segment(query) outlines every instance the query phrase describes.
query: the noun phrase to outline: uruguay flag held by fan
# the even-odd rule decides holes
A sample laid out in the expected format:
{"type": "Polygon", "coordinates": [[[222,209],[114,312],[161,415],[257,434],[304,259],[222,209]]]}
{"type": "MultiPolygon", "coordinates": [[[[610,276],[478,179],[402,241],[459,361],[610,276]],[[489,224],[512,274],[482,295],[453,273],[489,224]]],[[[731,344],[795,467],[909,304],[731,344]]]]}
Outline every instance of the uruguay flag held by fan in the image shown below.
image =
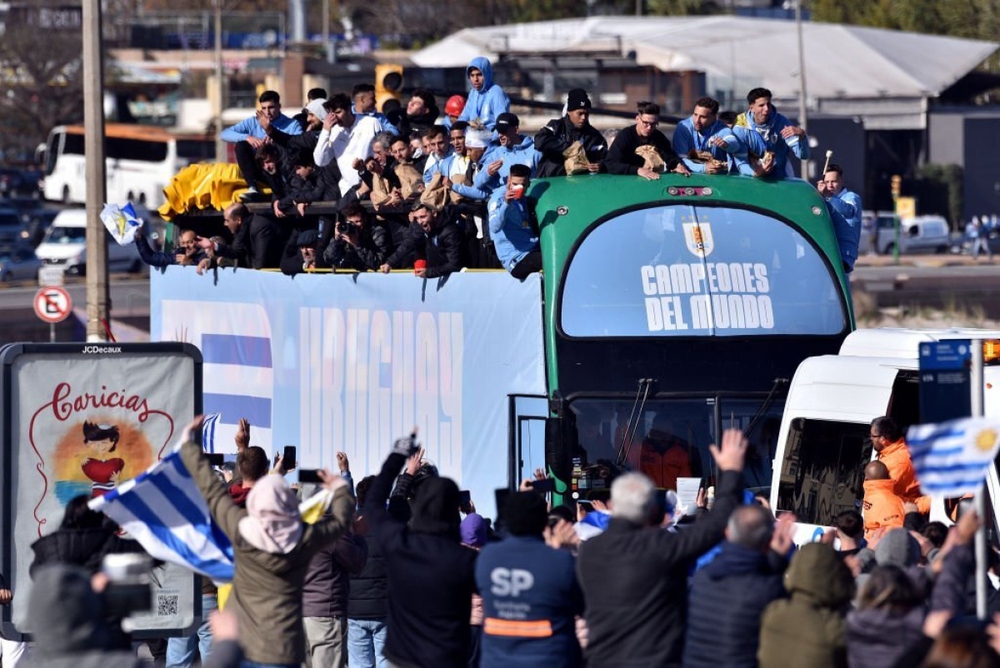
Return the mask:
{"type": "Polygon", "coordinates": [[[1000,447],[1000,419],[989,417],[975,417],[958,419],[938,424],[917,425],[910,427],[907,433],[907,440],[914,468],[924,494],[947,497],[956,497],[976,492],[984,480],[988,468],[992,463],[1000,447]]]}
{"type": "Polygon", "coordinates": [[[233,578],[234,566],[233,548],[229,539],[212,519],[206,504],[176,449],[133,480],[126,482],[105,495],[89,502],[91,509],[105,514],[116,522],[154,558],[186,567],[210,578],[218,583],[230,582],[233,578]]]}

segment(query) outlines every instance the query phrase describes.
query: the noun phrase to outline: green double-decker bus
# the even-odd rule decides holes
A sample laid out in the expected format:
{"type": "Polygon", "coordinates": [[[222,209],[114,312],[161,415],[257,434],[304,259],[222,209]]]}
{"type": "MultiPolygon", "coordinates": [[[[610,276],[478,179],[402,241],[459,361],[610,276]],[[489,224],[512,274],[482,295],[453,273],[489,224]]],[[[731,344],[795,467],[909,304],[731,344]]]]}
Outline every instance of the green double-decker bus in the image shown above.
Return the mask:
{"type": "Polygon", "coordinates": [[[769,182],[749,178],[669,174],[654,182],[635,177],[600,175],[541,180],[533,184],[529,195],[536,200],[544,268],[544,335],[547,383],[546,460],[549,470],[579,498],[605,485],[616,470],[642,470],[663,487],[674,488],[678,477],[711,477],[709,446],[726,427],[742,428],[752,442],[746,474],[750,487],[768,489],[785,392],[796,367],[806,357],[834,352],[854,326],[849,287],[826,204],[811,185],[799,179],[769,182]]]}

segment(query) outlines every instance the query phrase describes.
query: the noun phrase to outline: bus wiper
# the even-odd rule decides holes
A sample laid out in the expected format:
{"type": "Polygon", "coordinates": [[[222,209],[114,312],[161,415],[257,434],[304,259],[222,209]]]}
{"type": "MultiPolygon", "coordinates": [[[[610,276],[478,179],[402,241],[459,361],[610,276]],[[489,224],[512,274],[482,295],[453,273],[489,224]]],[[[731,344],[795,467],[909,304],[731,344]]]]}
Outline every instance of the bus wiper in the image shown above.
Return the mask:
{"type": "Polygon", "coordinates": [[[751,419],[747,427],[744,431],[744,435],[748,438],[753,434],[763,421],[768,411],[774,403],[778,391],[780,387],[789,385],[789,380],[786,378],[776,378],[768,395],[761,404],[756,412],[751,419]]]}
{"type": "Polygon", "coordinates": [[[639,379],[637,393],[633,405],[632,411],[626,425],[623,435],[622,441],[619,445],[616,457],[616,465],[620,468],[627,459],[639,425],[639,420],[641,416],[651,388],[655,379],[649,378],[644,379],[639,379]]]}

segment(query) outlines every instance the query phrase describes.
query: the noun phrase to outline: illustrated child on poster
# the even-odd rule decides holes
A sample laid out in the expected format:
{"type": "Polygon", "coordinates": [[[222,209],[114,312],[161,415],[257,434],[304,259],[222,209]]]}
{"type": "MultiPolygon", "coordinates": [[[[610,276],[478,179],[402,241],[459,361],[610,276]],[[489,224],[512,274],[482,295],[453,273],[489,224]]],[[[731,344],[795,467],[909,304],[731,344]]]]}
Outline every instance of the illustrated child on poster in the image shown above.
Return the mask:
{"type": "Polygon", "coordinates": [[[91,497],[96,498],[102,496],[114,489],[125,464],[124,460],[118,457],[109,457],[117,448],[120,437],[119,430],[116,425],[99,425],[85,420],[83,427],[83,440],[87,455],[83,461],[81,467],[84,474],[93,483],[91,497]]]}

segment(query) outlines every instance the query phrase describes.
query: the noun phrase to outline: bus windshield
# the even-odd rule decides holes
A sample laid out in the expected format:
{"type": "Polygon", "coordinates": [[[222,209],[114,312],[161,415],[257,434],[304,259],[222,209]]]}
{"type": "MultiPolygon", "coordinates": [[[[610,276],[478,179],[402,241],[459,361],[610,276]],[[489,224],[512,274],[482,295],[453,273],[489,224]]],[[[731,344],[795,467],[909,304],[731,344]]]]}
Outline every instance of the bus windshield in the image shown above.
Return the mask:
{"type": "Polygon", "coordinates": [[[835,335],[847,330],[848,316],[835,272],[820,251],[791,224],[756,211],[728,206],[693,206],[685,204],[668,204],[633,210],[613,216],[590,230],[571,256],[562,288],[559,312],[561,330],[569,338],[783,335],[835,335]]]}
{"type": "Polygon", "coordinates": [[[579,448],[576,453],[586,467],[600,467],[602,473],[591,478],[599,481],[605,472],[642,471],[660,487],[676,490],[677,477],[708,478],[716,474],[708,445],[719,442],[718,421],[721,417],[721,428],[751,429],[744,475],[747,487],[760,491],[770,488],[772,460],[775,452],[783,405],[780,399],[764,406],[759,398],[729,397],[657,399],[645,402],[634,417],[632,400],[579,399],[570,404],[576,419],[579,448]],[[630,433],[625,433],[630,417],[634,418],[630,433]]]}

